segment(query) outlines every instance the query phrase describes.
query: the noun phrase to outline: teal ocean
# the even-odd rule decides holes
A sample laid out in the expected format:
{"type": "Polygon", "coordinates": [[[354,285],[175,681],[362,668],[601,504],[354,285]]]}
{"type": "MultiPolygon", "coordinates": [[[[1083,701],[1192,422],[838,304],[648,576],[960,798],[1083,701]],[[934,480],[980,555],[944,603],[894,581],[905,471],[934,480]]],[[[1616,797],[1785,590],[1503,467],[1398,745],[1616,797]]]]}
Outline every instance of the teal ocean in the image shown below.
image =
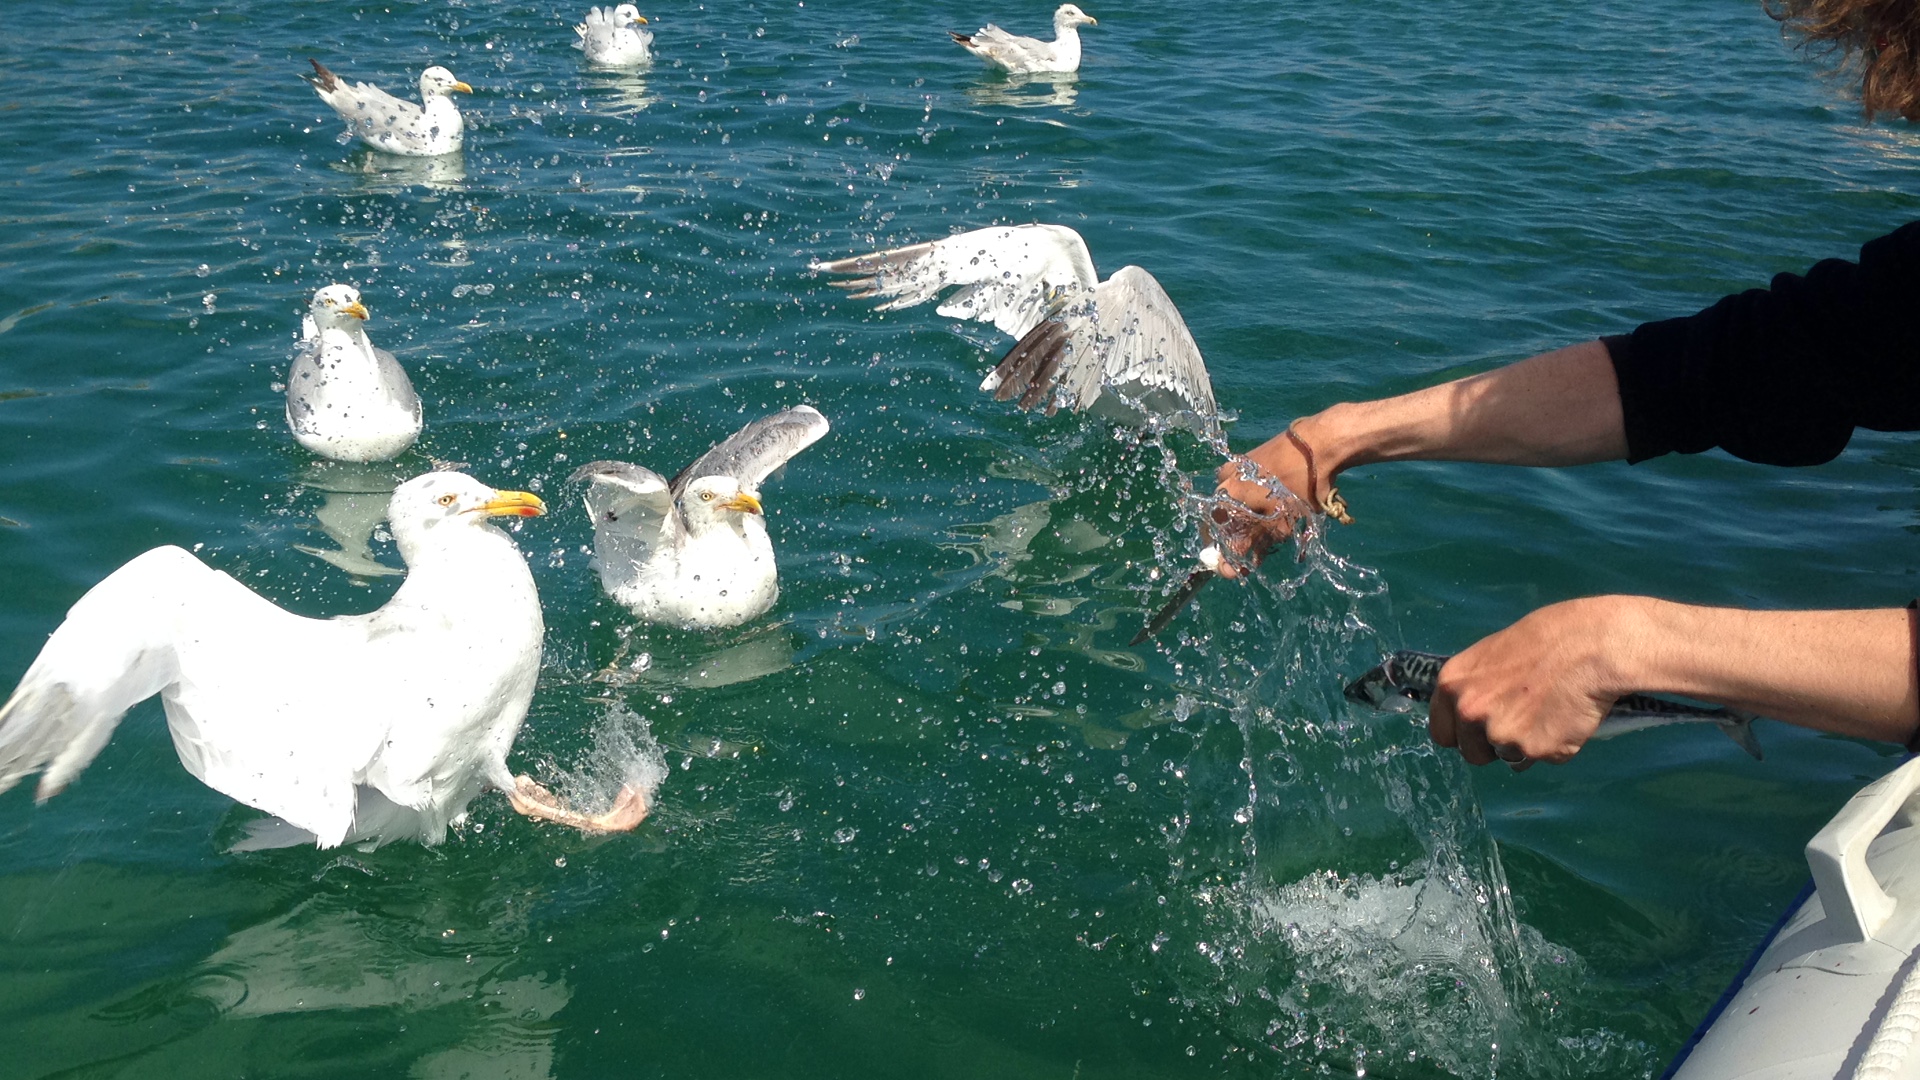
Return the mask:
{"type": "Polygon", "coordinates": [[[179,543],[286,607],[315,616],[371,610],[393,592],[396,552],[375,519],[394,480],[451,460],[493,485],[542,491],[556,512],[515,527],[547,609],[542,683],[513,762],[582,795],[641,760],[661,773],[657,813],[634,834],[596,839],[527,822],[490,794],[444,845],[227,854],[254,813],[190,778],[149,701],[66,794],[36,807],[27,786],[0,796],[0,1077],[130,1077],[1628,1077],[1658,1074],[1806,877],[1800,846],[1854,789],[1895,763],[1895,749],[1761,724],[1762,763],[1708,729],[1669,728],[1594,745],[1566,767],[1475,771],[1429,748],[1419,719],[1357,712],[1339,687],[1391,647],[1452,651],[1549,600],[1619,590],[1746,606],[1896,606],[1920,591],[1920,443],[1864,433],[1830,466],[1774,471],[1717,455],[1551,472],[1436,465],[1363,468],[1342,481],[1358,523],[1317,536],[1247,589],[1218,585],[1159,643],[1125,645],[1194,550],[1191,491],[1219,458],[1181,433],[1153,443],[1083,417],[1018,415],[975,390],[1005,340],[919,309],[877,315],[807,272],[807,262],[997,223],[1056,222],[1081,230],[1104,273],[1137,262],[1165,284],[1206,355],[1239,449],[1334,401],[1399,391],[1708,304],[1920,217],[1920,143],[1905,126],[1871,126],[1752,2],[1237,4],[1097,0],[1078,79],[1022,84],[988,74],[943,35],[987,21],[1040,33],[1049,3],[707,2],[650,7],[658,61],[640,75],[588,72],[570,45],[581,8],[513,2],[13,4],[0,54],[0,682],[9,688],[80,593],[145,548],[179,543]],[[767,620],[711,635],[642,628],[600,592],[572,469],[611,456],[671,472],[748,419],[806,401],[835,429],[763,488],[784,591],[767,620]],[[353,282],[427,403],[421,444],[389,468],[321,466],[286,432],[280,387],[311,292],[353,282]],[[462,157],[396,162],[335,140],[342,127],[299,78],[308,58],[398,91],[438,62],[475,87],[462,157]]]}

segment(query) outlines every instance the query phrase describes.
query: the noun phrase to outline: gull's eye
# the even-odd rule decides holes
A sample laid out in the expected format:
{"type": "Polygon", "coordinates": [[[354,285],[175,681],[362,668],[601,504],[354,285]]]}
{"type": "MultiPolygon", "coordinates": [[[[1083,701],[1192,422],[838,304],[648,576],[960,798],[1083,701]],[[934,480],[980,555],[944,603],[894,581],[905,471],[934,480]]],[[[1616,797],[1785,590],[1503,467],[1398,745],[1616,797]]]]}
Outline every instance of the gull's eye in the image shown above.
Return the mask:
{"type": "Polygon", "coordinates": [[[457,500],[457,496],[452,493],[448,493],[436,500],[438,504],[444,507],[450,507],[454,505],[457,500]]]}
{"type": "Polygon", "coordinates": [[[699,494],[703,501],[710,501],[714,498],[714,494],[709,491],[704,491],[699,494]]]}

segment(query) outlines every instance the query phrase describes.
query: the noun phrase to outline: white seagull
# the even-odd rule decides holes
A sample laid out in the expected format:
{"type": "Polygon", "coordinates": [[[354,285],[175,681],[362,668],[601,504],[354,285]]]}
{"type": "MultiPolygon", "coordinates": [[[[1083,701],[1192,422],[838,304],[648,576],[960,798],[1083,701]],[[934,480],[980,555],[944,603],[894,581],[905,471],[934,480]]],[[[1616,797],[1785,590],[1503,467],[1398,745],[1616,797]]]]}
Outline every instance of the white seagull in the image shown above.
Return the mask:
{"type": "Polygon", "coordinates": [[[1051,42],[1012,34],[991,23],[971,35],[949,32],[955,42],[989,64],[1015,74],[1044,73],[1068,73],[1077,71],[1081,58],[1081,44],[1077,28],[1082,25],[1098,25],[1096,20],[1070,2],[1057,8],[1054,17],[1056,39],[1051,42]]]}
{"type": "Polygon", "coordinates": [[[767,612],[778,598],[777,569],[757,490],[768,475],[827,433],[829,422],[814,408],[802,405],[754,421],[697,459],[670,482],[644,467],[616,461],[597,461],[580,467],[571,478],[590,482],[584,501],[594,523],[596,560],[606,592],[644,620],[700,630],[736,626],[767,612]]]}
{"type": "Polygon", "coordinates": [[[394,458],[413,444],[422,430],[422,405],[407,375],[393,355],[371,344],[363,325],[369,314],[356,288],[335,283],[316,291],[303,322],[303,338],[287,377],[286,416],[294,437],[305,448],[325,458],[349,462],[372,462],[394,458]]]}
{"type": "Polygon", "coordinates": [[[420,105],[400,99],[366,82],[348,84],[317,61],[310,59],[316,74],[306,77],[322,99],[346,122],[352,134],[376,150],[407,156],[438,156],[462,149],[464,119],[447,95],[452,92],[471,93],[472,88],[441,66],[428,67],[419,77],[420,105]]]}
{"type": "Polygon", "coordinates": [[[1016,397],[1020,408],[1088,410],[1128,423],[1143,423],[1149,415],[1206,433],[1218,429],[1217,406],[1201,353],[1174,304],[1151,274],[1137,266],[1125,266],[1101,283],[1086,245],[1076,231],[1060,225],[1033,224],[979,229],[935,241],[810,265],[817,272],[863,275],[833,284],[852,291],[854,298],[878,298],[882,312],[917,305],[958,286],[936,309],[941,315],[990,323],[1019,341],[980,386],[1003,402],[1016,397]]]}
{"type": "Polygon", "coordinates": [[[357,840],[438,842],[475,797],[490,787],[505,791],[519,812],[592,830],[630,829],[647,813],[644,795],[625,788],[611,810],[595,818],[570,810],[530,779],[512,775],[505,760],[532,698],[540,664],[543,622],[533,579],[517,546],[490,518],[542,515],[545,505],[533,494],[493,489],[461,473],[435,472],[414,478],[393,492],[388,518],[409,575],[390,601],[373,613],[314,620],[286,612],[177,546],[158,547],[132,560],[88,591],[69,611],[0,711],[0,791],[43,769],[36,796],[43,801],[59,792],[96,757],[129,707],[159,693],[180,762],[208,786],[281,819],[259,823],[241,849],[313,842],[323,848],[357,840]]]}
{"type": "Polygon", "coordinates": [[[582,23],[574,27],[579,39],[573,46],[583,51],[589,63],[603,67],[630,67],[650,62],[653,33],[639,28],[648,22],[633,4],[621,4],[616,7],[591,7],[582,23]]]}

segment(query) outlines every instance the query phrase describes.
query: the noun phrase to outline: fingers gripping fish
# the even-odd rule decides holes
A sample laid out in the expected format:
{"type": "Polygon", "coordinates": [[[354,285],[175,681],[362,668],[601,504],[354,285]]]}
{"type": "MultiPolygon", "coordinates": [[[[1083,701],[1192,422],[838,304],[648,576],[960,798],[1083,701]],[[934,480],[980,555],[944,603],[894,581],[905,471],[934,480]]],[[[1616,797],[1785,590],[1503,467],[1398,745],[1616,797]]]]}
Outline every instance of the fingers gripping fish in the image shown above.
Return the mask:
{"type": "MultiPolygon", "coordinates": [[[[1711,722],[1757,761],[1763,758],[1762,751],[1750,728],[1755,715],[1731,708],[1690,704],[1642,693],[1631,693],[1618,699],[1590,738],[1605,739],[1632,732],[1676,723],[1711,722]]],[[[1345,698],[1381,710],[1400,711],[1402,701],[1430,702],[1440,671],[1451,656],[1408,650],[1394,653],[1344,688],[1345,698]]]]}

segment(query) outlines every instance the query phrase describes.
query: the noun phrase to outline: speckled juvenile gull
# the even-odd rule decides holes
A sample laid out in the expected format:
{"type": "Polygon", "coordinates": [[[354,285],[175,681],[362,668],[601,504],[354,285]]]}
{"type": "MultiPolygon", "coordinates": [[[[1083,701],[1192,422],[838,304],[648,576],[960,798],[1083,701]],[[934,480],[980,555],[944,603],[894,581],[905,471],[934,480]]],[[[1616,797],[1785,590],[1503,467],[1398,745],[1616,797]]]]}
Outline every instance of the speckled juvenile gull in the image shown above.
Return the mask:
{"type": "Polygon", "coordinates": [[[1090,410],[1125,422],[1142,423],[1149,413],[1170,423],[1210,432],[1217,427],[1217,406],[1202,356],[1176,307],[1152,275],[1138,266],[1125,266],[1101,283],[1083,239],[1072,229],[1060,225],[1036,224],[979,229],[931,242],[810,265],[818,272],[862,275],[834,283],[858,298],[876,298],[882,311],[917,305],[957,287],[936,309],[940,315],[989,323],[1019,340],[981,385],[1001,401],[1017,398],[1019,408],[1090,410]]]}
{"type": "Polygon", "coordinates": [[[616,7],[591,7],[583,21],[574,28],[579,38],[573,46],[583,51],[589,63],[603,67],[630,67],[650,62],[653,33],[640,27],[648,23],[633,4],[621,4],[616,7]]]}
{"type": "Polygon", "coordinates": [[[510,773],[505,758],[531,702],[540,665],[543,625],[536,587],[518,547],[490,518],[545,513],[536,495],[495,490],[461,473],[434,472],[409,480],[393,494],[388,517],[409,575],[389,602],[370,614],[316,620],[288,613],[178,547],[153,548],[88,590],[57,628],[0,711],[0,791],[38,770],[41,801],[59,792],[93,760],[130,706],[160,694],[175,748],[186,769],[214,789],[277,816],[240,848],[305,841],[328,847],[354,840],[438,842],[475,797],[490,787],[503,790],[522,813],[594,829],[630,828],[646,814],[645,796],[629,789],[597,819],[570,811],[532,781],[510,773]]]}
{"type": "Polygon", "coordinates": [[[391,353],[373,346],[363,327],[369,315],[356,288],[335,283],[316,291],[303,322],[303,338],[287,377],[286,417],[297,442],[314,453],[341,462],[373,462],[395,457],[413,444],[422,430],[422,404],[404,369],[391,353]]]}
{"type": "Polygon", "coordinates": [[[949,32],[955,42],[988,63],[1011,73],[1021,74],[1077,71],[1081,60],[1081,44],[1077,28],[1082,25],[1097,25],[1097,20],[1069,2],[1060,6],[1054,14],[1055,40],[1051,42],[1012,34],[991,23],[971,35],[949,32]]]}
{"type": "Polygon", "coordinates": [[[420,76],[419,87],[422,103],[418,105],[394,96],[366,82],[349,84],[316,61],[309,59],[316,74],[306,77],[322,99],[346,122],[352,134],[376,150],[408,156],[438,156],[462,149],[464,120],[447,95],[452,92],[471,93],[471,86],[456,79],[448,69],[438,66],[428,67],[420,76]]]}
{"type": "Polygon", "coordinates": [[[757,490],[768,475],[827,433],[829,422],[814,408],[802,405],[754,421],[697,459],[670,482],[645,467],[617,461],[598,461],[580,467],[572,478],[590,483],[584,502],[594,522],[596,560],[606,591],[644,620],[701,629],[736,626],[769,611],[778,596],[777,569],[757,490]]]}

